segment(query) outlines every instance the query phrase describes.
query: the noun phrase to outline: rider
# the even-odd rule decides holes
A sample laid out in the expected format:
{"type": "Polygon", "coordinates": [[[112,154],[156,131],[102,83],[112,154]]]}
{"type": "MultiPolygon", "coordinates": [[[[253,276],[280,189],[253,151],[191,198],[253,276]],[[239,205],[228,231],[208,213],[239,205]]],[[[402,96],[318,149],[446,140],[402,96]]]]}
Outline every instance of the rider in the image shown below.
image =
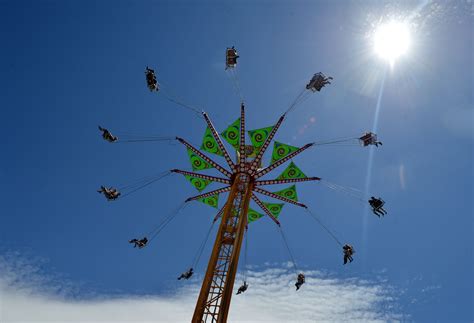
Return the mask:
{"type": "Polygon", "coordinates": [[[331,84],[330,80],[334,79],[331,76],[327,77],[321,72],[319,72],[315,74],[306,86],[306,89],[310,90],[314,92],[316,91],[320,91],[326,84],[331,84]]]}
{"type": "Polygon", "coordinates": [[[121,194],[117,189],[112,187],[108,188],[104,187],[106,186],[102,186],[101,185],[100,190],[96,191],[99,193],[103,193],[107,199],[109,201],[117,199],[121,194]]]}
{"type": "Polygon", "coordinates": [[[158,85],[156,78],[155,71],[147,66],[145,71],[147,84],[149,88],[152,92],[154,90],[158,91],[159,90],[158,85]]]}
{"type": "Polygon", "coordinates": [[[303,273],[299,273],[301,274],[298,274],[297,278],[297,282],[295,283],[296,289],[297,290],[299,290],[301,286],[305,283],[305,275],[303,273]]]}
{"type": "Polygon", "coordinates": [[[148,241],[147,237],[145,237],[141,239],[140,240],[135,238],[131,240],[129,240],[129,243],[134,244],[134,248],[136,248],[138,246],[139,249],[143,248],[147,245],[148,241]]]}
{"type": "Polygon", "coordinates": [[[353,260],[352,256],[354,253],[355,252],[352,246],[348,244],[346,244],[341,248],[343,248],[344,260],[344,265],[348,262],[346,261],[352,262],[353,260]]]}
{"type": "Polygon", "coordinates": [[[226,55],[226,69],[230,67],[234,67],[237,63],[237,58],[239,58],[239,55],[238,57],[237,52],[234,46],[231,47],[233,48],[227,48],[226,55]]]}
{"type": "Polygon", "coordinates": [[[377,140],[375,137],[373,141],[371,144],[376,146],[377,148],[379,145],[383,145],[384,144],[380,141],[377,141],[377,140]]]}
{"type": "Polygon", "coordinates": [[[243,285],[240,286],[236,294],[237,295],[238,295],[246,291],[248,287],[248,283],[247,285],[246,281],[244,281],[243,285]]]}
{"type": "Polygon", "coordinates": [[[374,145],[377,147],[379,146],[377,145],[383,145],[383,143],[379,141],[377,141],[377,135],[371,132],[367,132],[362,136],[358,139],[362,141],[363,145],[363,146],[374,145]]]}
{"type": "Polygon", "coordinates": [[[383,207],[385,203],[380,197],[378,198],[376,198],[372,196],[370,200],[368,200],[369,203],[372,208],[373,213],[379,217],[387,214],[387,211],[383,209],[383,207]]]}
{"type": "Polygon", "coordinates": [[[107,129],[103,128],[99,125],[98,127],[101,132],[102,130],[102,135],[103,139],[110,142],[114,142],[118,140],[118,137],[112,135],[110,131],[107,129]]]}
{"type": "Polygon", "coordinates": [[[193,268],[190,268],[189,270],[181,274],[178,278],[178,280],[184,279],[183,278],[187,280],[188,279],[193,275],[193,268]]]}

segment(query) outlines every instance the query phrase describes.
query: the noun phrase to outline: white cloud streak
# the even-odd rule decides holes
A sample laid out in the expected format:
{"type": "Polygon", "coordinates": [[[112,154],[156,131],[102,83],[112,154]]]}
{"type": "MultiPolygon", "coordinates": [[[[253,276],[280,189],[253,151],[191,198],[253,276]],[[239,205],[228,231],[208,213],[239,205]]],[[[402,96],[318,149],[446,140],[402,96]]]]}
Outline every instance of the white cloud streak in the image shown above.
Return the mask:
{"type": "MultiPolygon", "coordinates": [[[[170,295],[162,296],[135,296],[125,295],[118,297],[106,296],[72,297],[75,291],[71,284],[40,273],[39,269],[23,260],[0,256],[0,322],[9,322],[190,322],[200,284],[200,278],[186,282],[186,286],[170,295]]],[[[391,321],[405,318],[398,312],[393,290],[381,282],[370,282],[355,278],[349,279],[338,279],[314,270],[305,270],[306,283],[297,293],[294,286],[295,274],[280,266],[280,268],[254,268],[248,274],[249,289],[243,294],[233,298],[228,322],[306,322],[325,321],[330,322],[353,321],[391,321]]],[[[242,281],[237,278],[236,285],[242,281]]]]}

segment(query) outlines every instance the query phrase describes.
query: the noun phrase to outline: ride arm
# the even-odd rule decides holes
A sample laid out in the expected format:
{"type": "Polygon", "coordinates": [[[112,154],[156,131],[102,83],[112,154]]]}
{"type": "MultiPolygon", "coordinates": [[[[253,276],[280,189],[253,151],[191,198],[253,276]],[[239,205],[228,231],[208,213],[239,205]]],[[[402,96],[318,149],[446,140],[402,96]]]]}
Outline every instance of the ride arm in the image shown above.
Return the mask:
{"type": "Polygon", "coordinates": [[[219,135],[206,112],[203,112],[202,113],[207,124],[213,136],[216,141],[219,148],[222,152],[227,163],[232,170],[235,171],[235,165],[222,142],[222,141],[219,135]]]}
{"type": "Polygon", "coordinates": [[[318,177],[310,177],[308,178],[304,178],[286,179],[266,180],[255,181],[255,186],[275,185],[301,182],[310,181],[318,181],[322,179],[318,177]]]}
{"type": "Polygon", "coordinates": [[[216,222],[222,215],[225,209],[226,205],[226,203],[219,211],[214,218],[213,222],[216,222]]]}
{"type": "Polygon", "coordinates": [[[314,145],[316,143],[309,143],[283,158],[279,160],[267,167],[259,171],[255,174],[254,178],[257,179],[271,171],[287,161],[291,159],[310,147],[314,145]]]}
{"type": "Polygon", "coordinates": [[[172,169],[171,172],[194,177],[211,181],[230,185],[231,181],[228,179],[212,176],[201,174],[193,172],[186,171],[177,169],[172,169]]]}
{"type": "Polygon", "coordinates": [[[285,117],[284,113],[279,119],[277,123],[273,128],[268,137],[255,158],[250,167],[250,170],[252,175],[256,173],[257,172],[257,168],[263,156],[263,155],[270,144],[273,138],[283,121],[285,117]]]}
{"type": "Polygon", "coordinates": [[[240,140],[239,153],[240,151],[239,158],[239,162],[238,160],[240,170],[243,171],[245,166],[246,157],[245,140],[245,108],[243,102],[241,104],[241,108],[240,129],[240,140]]]}
{"type": "Polygon", "coordinates": [[[259,198],[257,198],[255,194],[252,194],[252,198],[257,205],[264,211],[266,215],[270,217],[279,227],[280,225],[280,223],[273,215],[263,203],[259,198]]]}
{"type": "Polygon", "coordinates": [[[231,190],[231,186],[229,186],[222,188],[218,189],[205,193],[194,196],[189,198],[185,200],[185,202],[189,202],[190,201],[208,197],[218,194],[230,191],[231,190]]]}
{"type": "Polygon", "coordinates": [[[308,207],[304,204],[287,198],[276,194],[257,187],[255,187],[254,190],[255,192],[274,198],[280,200],[284,202],[290,203],[304,208],[306,208],[308,207]]]}
{"type": "Polygon", "coordinates": [[[215,162],[205,155],[200,151],[185,140],[179,137],[175,137],[180,143],[184,144],[187,148],[191,149],[194,153],[200,157],[219,171],[226,176],[230,178],[232,174],[224,168],[215,162]]]}

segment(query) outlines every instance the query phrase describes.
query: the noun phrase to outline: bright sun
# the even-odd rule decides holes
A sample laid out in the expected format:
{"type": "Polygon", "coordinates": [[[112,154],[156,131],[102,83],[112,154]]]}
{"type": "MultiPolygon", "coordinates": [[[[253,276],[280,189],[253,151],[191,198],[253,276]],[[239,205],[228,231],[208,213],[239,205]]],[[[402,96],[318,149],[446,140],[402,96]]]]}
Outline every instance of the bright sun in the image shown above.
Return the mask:
{"type": "Polygon", "coordinates": [[[382,58],[388,61],[392,66],[396,59],[407,52],[410,45],[410,33],[407,24],[399,22],[391,22],[379,26],[374,35],[374,48],[376,53],[382,58]]]}

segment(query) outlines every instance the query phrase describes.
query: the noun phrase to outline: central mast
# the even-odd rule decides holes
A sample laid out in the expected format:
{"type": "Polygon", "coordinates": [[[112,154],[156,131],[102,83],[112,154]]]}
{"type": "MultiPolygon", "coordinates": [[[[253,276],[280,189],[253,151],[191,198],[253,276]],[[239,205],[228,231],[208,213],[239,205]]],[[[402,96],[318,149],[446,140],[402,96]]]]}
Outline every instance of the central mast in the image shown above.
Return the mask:
{"type": "Polygon", "coordinates": [[[240,251],[247,222],[247,213],[252,191],[253,184],[250,180],[250,175],[243,173],[237,173],[222,216],[221,223],[216,238],[206,273],[193,317],[192,322],[226,322],[239,260],[240,251]]]}
{"type": "MultiPolygon", "coordinates": [[[[217,235],[194,313],[192,321],[197,323],[206,322],[226,322],[232,296],[233,287],[238,266],[240,251],[247,223],[247,216],[250,200],[252,196],[253,182],[246,160],[245,141],[245,110],[243,102],[241,106],[240,131],[240,139],[236,165],[228,161],[235,173],[231,178],[232,183],[230,193],[226,203],[217,235]]],[[[213,128],[211,121],[206,118],[211,129],[213,128]]]]}

